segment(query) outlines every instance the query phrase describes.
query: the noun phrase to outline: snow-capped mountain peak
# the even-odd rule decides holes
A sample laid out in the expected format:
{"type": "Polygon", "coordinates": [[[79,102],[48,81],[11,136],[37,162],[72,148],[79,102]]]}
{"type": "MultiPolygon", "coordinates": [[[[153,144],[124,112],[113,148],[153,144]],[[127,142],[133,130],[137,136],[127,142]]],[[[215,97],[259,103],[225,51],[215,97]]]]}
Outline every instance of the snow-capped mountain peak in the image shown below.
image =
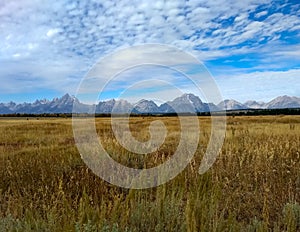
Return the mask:
{"type": "Polygon", "coordinates": [[[141,100],[135,104],[134,108],[137,112],[144,113],[155,113],[159,112],[159,108],[156,104],[156,103],[151,100],[147,100],[143,99],[141,100]]]}
{"type": "Polygon", "coordinates": [[[222,107],[223,107],[227,110],[234,110],[247,109],[248,107],[241,103],[235,100],[231,99],[227,99],[217,105],[221,108],[222,107]]]}

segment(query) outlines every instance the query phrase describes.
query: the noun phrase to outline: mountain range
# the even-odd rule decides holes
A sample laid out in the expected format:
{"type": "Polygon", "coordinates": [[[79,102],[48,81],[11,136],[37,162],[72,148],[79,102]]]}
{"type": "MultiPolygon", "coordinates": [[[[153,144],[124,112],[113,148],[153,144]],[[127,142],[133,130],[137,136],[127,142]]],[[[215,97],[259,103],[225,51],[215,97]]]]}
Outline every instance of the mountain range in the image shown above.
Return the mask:
{"type": "Polygon", "coordinates": [[[17,104],[13,102],[5,103],[0,103],[0,114],[28,113],[29,114],[54,113],[72,113],[74,103],[75,106],[74,111],[78,113],[130,113],[130,112],[143,114],[150,113],[154,114],[157,113],[172,113],[176,112],[180,113],[197,112],[204,112],[225,110],[259,109],[271,109],[294,108],[300,108],[300,97],[281,96],[274,99],[267,103],[254,101],[253,100],[242,103],[232,99],[230,100],[225,100],[216,105],[212,103],[203,103],[199,97],[189,93],[176,98],[172,101],[166,102],[158,106],[154,101],[143,99],[134,104],[122,99],[118,100],[113,99],[105,101],[101,101],[95,105],[90,105],[82,103],[75,97],[68,94],[66,94],[60,98],[55,98],[52,100],[42,99],[44,100],[37,100],[32,103],[27,103],[17,104]]]}

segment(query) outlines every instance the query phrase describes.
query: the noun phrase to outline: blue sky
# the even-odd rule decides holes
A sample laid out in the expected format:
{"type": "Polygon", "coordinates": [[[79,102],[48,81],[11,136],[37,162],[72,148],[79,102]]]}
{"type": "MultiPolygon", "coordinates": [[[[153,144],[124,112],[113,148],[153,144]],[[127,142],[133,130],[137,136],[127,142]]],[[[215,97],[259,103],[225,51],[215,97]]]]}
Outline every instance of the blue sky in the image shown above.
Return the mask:
{"type": "MultiPolygon", "coordinates": [[[[144,0],[96,1],[76,1],[10,0],[0,2],[0,102],[16,101],[21,102],[44,98],[50,99],[66,93],[75,94],[79,83],[96,61],[118,49],[146,43],[155,43],[171,45],[190,53],[199,59],[208,69],[214,78],[224,98],[229,99],[233,98],[242,102],[250,99],[267,101],[277,96],[286,95],[300,96],[300,4],[299,0],[287,1],[251,0],[242,1],[224,0],[204,1],[200,0],[182,1],[177,0],[167,1],[144,0]]],[[[117,97],[121,90],[111,88],[104,93],[107,98],[117,97]]],[[[170,99],[175,97],[168,90],[164,91],[158,87],[159,93],[170,99]]],[[[166,72],[148,71],[157,77],[167,76],[166,72]]],[[[189,92],[194,92],[187,86],[180,86],[182,82],[178,82],[177,87],[189,92]]],[[[132,72],[132,78],[144,74],[140,69],[140,73],[132,72]]],[[[127,81],[131,78],[126,72],[127,81]]],[[[143,98],[143,90],[141,94],[139,98],[143,98]]],[[[168,75],[173,75],[170,71],[168,75]]]]}

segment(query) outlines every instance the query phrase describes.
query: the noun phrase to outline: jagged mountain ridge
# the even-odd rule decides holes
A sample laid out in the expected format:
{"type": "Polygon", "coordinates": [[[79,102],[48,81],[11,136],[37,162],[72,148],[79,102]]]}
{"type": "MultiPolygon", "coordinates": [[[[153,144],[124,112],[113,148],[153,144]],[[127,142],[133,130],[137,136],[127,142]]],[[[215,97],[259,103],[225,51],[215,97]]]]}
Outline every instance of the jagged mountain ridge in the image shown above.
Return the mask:
{"type": "Polygon", "coordinates": [[[145,113],[156,113],[160,112],[160,110],[156,103],[150,100],[147,100],[143,99],[141,100],[134,105],[134,108],[136,112],[145,113]]]}
{"type": "Polygon", "coordinates": [[[259,109],[266,108],[266,103],[260,101],[260,102],[255,101],[251,100],[247,101],[243,104],[248,108],[253,109],[259,109]]]}
{"type": "Polygon", "coordinates": [[[232,99],[230,100],[225,100],[216,105],[212,103],[203,103],[199,97],[189,93],[176,98],[172,101],[169,101],[158,106],[154,101],[143,99],[134,104],[122,99],[118,100],[113,99],[106,101],[101,101],[96,105],[90,105],[82,103],[75,97],[68,94],[66,94],[60,98],[55,98],[51,100],[44,99],[36,101],[32,103],[27,103],[17,104],[13,102],[5,103],[0,103],[0,114],[26,113],[30,114],[51,113],[71,113],[73,109],[73,103],[75,106],[74,111],[80,113],[131,113],[129,112],[138,113],[172,113],[176,112],[180,113],[187,112],[201,112],[218,111],[223,109],[230,110],[253,109],[300,108],[300,97],[281,96],[274,99],[267,103],[254,101],[248,101],[243,104],[232,99]]]}
{"type": "Polygon", "coordinates": [[[186,112],[210,112],[208,103],[203,103],[200,98],[192,94],[184,94],[181,96],[176,98],[172,101],[167,102],[161,105],[160,108],[162,113],[172,113],[177,112],[181,113],[186,112]]]}
{"type": "Polygon", "coordinates": [[[235,100],[231,99],[226,99],[228,100],[225,100],[219,103],[217,106],[220,108],[223,106],[225,109],[226,110],[239,110],[246,109],[250,108],[246,106],[246,105],[239,102],[235,100]]]}

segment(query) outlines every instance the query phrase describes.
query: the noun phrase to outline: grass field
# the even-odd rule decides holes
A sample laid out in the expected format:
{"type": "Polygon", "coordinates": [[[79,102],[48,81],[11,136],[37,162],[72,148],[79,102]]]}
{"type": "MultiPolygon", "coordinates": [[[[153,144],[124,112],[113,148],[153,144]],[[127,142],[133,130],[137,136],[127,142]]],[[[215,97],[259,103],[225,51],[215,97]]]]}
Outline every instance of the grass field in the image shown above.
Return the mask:
{"type": "MultiPolygon", "coordinates": [[[[0,119],[0,231],[300,231],[300,116],[263,116],[247,117],[227,117],[227,131],[222,151],[213,167],[203,175],[198,175],[198,169],[210,135],[210,117],[200,117],[200,143],[194,158],[190,165],[180,174],[168,183],[158,187],[144,190],[129,190],[114,186],[94,175],[81,159],[73,139],[71,119],[0,119]]],[[[168,130],[168,136],[162,147],[156,152],[147,156],[140,156],[126,152],[116,141],[111,130],[109,118],[97,118],[97,131],[106,150],[119,162],[132,167],[152,167],[162,162],[173,154],[178,143],[180,133],[177,118],[158,118],[166,123],[168,130]]],[[[143,118],[132,118],[131,126],[132,134],[142,141],[146,141],[149,137],[147,126],[154,118],[149,117],[143,118]]]]}

